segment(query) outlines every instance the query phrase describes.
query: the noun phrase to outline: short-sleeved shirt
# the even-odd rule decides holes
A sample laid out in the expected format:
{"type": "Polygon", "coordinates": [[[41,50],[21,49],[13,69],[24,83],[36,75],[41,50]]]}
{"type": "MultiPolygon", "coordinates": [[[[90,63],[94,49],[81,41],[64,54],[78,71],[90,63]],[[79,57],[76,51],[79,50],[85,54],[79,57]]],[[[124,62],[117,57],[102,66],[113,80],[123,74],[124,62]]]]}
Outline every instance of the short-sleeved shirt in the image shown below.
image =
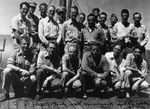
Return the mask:
{"type": "Polygon", "coordinates": [[[60,64],[59,59],[58,57],[54,55],[52,58],[47,51],[40,51],[39,55],[38,56],[37,64],[37,68],[43,68],[43,64],[44,65],[50,66],[57,69],[58,68],[60,64]]]}
{"type": "Polygon", "coordinates": [[[137,38],[139,40],[137,40],[142,46],[147,44],[149,37],[148,39],[149,36],[148,35],[146,26],[141,24],[139,27],[134,26],[133,35],[133,36],[137,38]]]}
{"type": "Polygon", "coordinates": [[[83,39],[85,45],[87,45],[92,41],[96,41],[97,42],[98,41],[102,43],[103,45],[104,41],[104,31],[102,29],[95,26],[94,30],[92,31],[89,27],[85,27],[81,32],[81,35],[83,36],[81,36],[83,39]]]}
{"type": "Polygon", "coordinates": [[[86,71],[89,71],[85,69],[87,68],[87,67],[94,71],[98,73],[103,73],[109,70],[109,64],[105,56],[103,55],[102,55],[99,63],[97,66],[92,56],[91,52],[87,52],[85,53],[84,53],[82,61],[82,69],[86,71]]]}
{"type": "MultiPolygon", "coordinates": [[[[11,26],[12,30],[14,29],[18,31],[19,31],[19,32],[20,35],[25,34],[23,35],[29,36],[29,34],[31,31],[31,24],[29,20],[27,19],[22,20],[24,19],[22,19],[20,14],[18,14],[18,15],[12,18],[12,25],[11,26]]],[[[11,36],[14,37],[15,37],[15,33],[14,35],[13,31],[11,36]]]]}
{"type": "Polygon", "coordinates": [[[38,30],[39,34],[39,37],[43,43],[48,42],[49,42],[46,38],[45,36],[49,36],[47,38],[51,39],[52,40],[56,40],[58,38],[59,34],[59,28],[58,23],[54,20],[49,20],[49,18],[48,17],[41,19],[39,22],[38,30]]]}
{"type": "Polygon", "coordinates": [[[65,54],[62,58],[62,64],[65,64],[68,69],[74,72],[78,72],[76,71],[80,68],[80,64],[81,62],[78,57],[75,59],[74,60],[72,63],[68,54],[65,54]]]}
{"type": "Polygon", "coordinates": [[[128,27],[126,27],[121,23],[123,22],[117,22],[114,27],[114,31],[116,35],[118,38],[119,39],[132,34],[134,27],[134,26],[131,22],[128,27]]]}
{"type": "Polygon", "coordinates": [[[64,39],[65,43],[69,42],[74,42],[72,43],[76,42],[80,42],[80,38],[81,39],[79,34],[80,34],[81,29],[81,25],[76,21],[77,22],[72,22],[72,20],[70,19],[66,21],[63,23],[63,24],[61,32],[61,37],[64,39]]]}
{"type": "Polygon", "coordinates": [[[20,48],[19,50],[13,53],[8,59],[7,64],[12,64],[13,65],[29,71],[30,72],[34,72],[36,68],[36,59],[37,61],[36,54],[35,56],[31,50],[28,50],[25,54],[20,48]]]}

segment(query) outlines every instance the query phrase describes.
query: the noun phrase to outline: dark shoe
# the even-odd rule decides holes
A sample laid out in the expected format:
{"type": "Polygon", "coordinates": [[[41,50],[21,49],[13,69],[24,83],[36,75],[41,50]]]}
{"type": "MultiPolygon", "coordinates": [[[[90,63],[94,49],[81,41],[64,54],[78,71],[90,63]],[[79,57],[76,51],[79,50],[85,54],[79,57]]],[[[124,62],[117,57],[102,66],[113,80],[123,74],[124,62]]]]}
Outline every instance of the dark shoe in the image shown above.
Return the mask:
{"type": "Polygon", "coordinates": [[[37,101],[38,101],[42,98],[41,95],[37,95],[34,99],[37,101]]]}
{"type": "Polygon", "coordinates": [[[10,98],[9,95],[10,94],[4,94],[0,100],[0,102],[2,102],[8,100],[10,98]]]}

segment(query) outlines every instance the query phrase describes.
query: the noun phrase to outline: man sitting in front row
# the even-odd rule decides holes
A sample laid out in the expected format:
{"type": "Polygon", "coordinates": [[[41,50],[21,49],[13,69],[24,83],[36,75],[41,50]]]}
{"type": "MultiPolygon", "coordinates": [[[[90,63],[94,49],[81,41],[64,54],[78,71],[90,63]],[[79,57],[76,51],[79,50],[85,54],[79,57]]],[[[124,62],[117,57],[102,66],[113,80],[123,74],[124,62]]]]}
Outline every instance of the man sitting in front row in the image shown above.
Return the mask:
{"type": "Polygon", "coordinates": [[[102,55],[100,50],[99,43],[93,42],[91,44],[91,50],[90,52],[86,52],[83,56],[82,63],[82,75],[83,91],[83,98],[87,98],[85,86],[86,86],[88,81],[88,86],[89,84],[91,88],[93,81],[94,83],[95,88],[96,86],[96,90],[102,89],[103,90],[107,89],[108,83],[110,81],[107,81],[112,79],[108,79],[109,75],[109,64],[105,56],[102,55]]]}

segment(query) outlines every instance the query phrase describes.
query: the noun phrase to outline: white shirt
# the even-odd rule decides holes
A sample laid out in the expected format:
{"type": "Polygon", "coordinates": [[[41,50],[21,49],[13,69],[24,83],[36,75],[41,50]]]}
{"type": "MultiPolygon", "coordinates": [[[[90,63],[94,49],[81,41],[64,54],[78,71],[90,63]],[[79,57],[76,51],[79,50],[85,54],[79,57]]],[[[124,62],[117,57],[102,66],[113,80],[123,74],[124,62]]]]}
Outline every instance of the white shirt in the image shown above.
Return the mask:
{"type": "Polygon", "coordinates": [[[134,26],[131,22],[128,27],[126,27],[121,23],[123,22],[117,22],[114,27],[114,31],[116,35],[118,38],[118,39],[122,39],[123,37],[131,35],[133,31],[134,27],[134,26]]]}
{"type": "Polygon", "coordinates": [[[54,20],[50,20],[50,22],[48,17],[44,18],[39,21],[38,31],[39,33],[39,37],[43,43],[48,43],[49,41],[44,37],[47,36],[51,38],[57,39],[59,34],[59,27],[56,21],[54,20]]]}

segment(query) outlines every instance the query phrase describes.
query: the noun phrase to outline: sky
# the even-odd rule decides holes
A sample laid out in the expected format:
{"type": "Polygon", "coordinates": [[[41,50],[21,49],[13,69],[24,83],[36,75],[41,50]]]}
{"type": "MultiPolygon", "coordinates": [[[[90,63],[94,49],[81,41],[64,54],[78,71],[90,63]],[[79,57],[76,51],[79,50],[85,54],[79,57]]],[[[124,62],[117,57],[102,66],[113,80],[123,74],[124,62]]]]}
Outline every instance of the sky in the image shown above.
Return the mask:
{"type": "MultiPolygon", "coordinates": [[[[139,11],[142,15],[143,16],[142,23],[146,25],[148,28],[149,30],[150,20],[150,12],[149,14],[150,6],[150,0],[73,0],[73,5],[77,3],[79,4],[79,11],[82,12],[86,13],[86,15],[91,12],[91,9],[96,7],[100,8],[101,11],[106,11],[104,12],[108,13],[108,19],[107,23],[109,26],[109,18],[112,13],[116,13],[119,19],[120,19],[120,13],[123,8],[128,8],[130,11],[130,17],[129,21],[132,22],[132,14],[137,11],[139,11]]],[[[59,4],[59,0],[0,0],[0,16],[1,14],[0,21],[0,34],[2,34],[9,35],[11,32],[11,19],[19,13],[19,4],[24,1],[30,2],[35,1],[33,2],[37,2],[38,5],[43,2],[47,3],[48,5],[51,1],[51,4],[56,6],[56,8],[59,4]]],[[[35,14],[38,16],[39,16],[39,8],[37,7],[35,14]]]]}

